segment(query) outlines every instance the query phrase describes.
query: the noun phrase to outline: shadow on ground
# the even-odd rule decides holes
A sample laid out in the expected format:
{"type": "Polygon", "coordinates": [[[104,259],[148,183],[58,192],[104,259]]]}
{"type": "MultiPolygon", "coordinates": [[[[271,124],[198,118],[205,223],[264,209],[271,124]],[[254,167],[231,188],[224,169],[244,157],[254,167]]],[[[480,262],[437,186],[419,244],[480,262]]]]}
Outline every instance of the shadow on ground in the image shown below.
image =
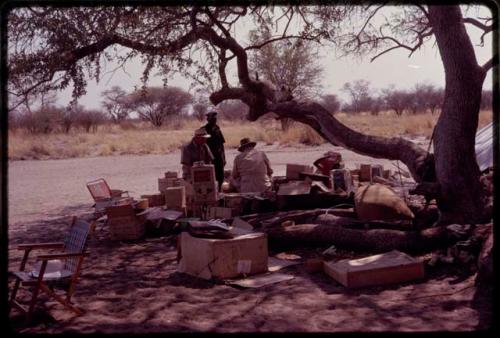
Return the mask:
{"type": "MultiPolygon", "coordinates": [[[[109,241],[107,226],[99,224],[89,245],[91,254],[85,263],[73,301],[86,312],[81,316],[74,316],[55,302],[39,302],[33,323],[26,326],[18,312],[12,311],[9,322],[13,331],[27,333],[147,333],[162,332],[275,332],[410,331],[467,331],[487,328],[491,323],[491,298],[475,293],[473,274],[459,276],[446,268],[429,269],[425,280],[389,286],[348,290],[323,273],[308,273],[301,264],[279,271],[293,275],[295,279],[256,289],[237,289],[223,284],[199,279],[177,272],[176,237],[170,236],[131,241],[109,241]]],[[[41,242],[61,240],[69,227],[70,216],[44,221],[12,225],[9,230],[9,270],[15,270],[20,262],[22,252],[14,249],[17,244],[25,242],[41,242]]],[[[316,255],[320,249],[302,249],[286,251],[298,254],[304,259],[316,255]]],[[[22,300],[27,301],[27,294],[22,293],[22,300]]]]}

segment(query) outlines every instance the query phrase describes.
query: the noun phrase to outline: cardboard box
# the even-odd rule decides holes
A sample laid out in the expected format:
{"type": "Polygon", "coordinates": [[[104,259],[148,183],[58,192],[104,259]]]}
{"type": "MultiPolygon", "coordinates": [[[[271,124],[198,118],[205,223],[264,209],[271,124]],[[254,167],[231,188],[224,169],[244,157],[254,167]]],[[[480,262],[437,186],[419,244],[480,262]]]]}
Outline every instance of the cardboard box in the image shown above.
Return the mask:
{"type": "Polygon", "coordinates": [[[384,177],[383,176],[384,169],[382,165],[378,164],[374,164],[373,166],[372,164],[371,172],[372,180],[374,176],[384,177]]]}
{"type": "Polygon", "coordinates": [[[392,174],[392,171],[389,169],[385,170],[383,172],[383,178],[385,179],[389,179],[392,174]]]}
{"type": "Polygon", "coordinates": [[[186,196],[185,189],[184,185],[179,187],[167,187],[164,193],[166,206],[170,209],[181,209],[186,207],[186,196]]]}
{"type": "Polygon", "coordinates": [[[141,199],[143,198],[148,200],[148,203],[149,207],[153,207],[166,205],[165,204],[165,197],[163,193],[159,193],[157,194],[141,195],[141,199]]]}
{"type": "Polygon", "coordinates": [[[324,271],[333,278],[344,286],[352,288],[376,285],[382,285],[402,282],[424,278],[424,266],[423,262],[397,250],[394,250],[386,253],[375,255],[359,259],[351,260],[347,259],[336,262],[324,262],[324,271]]]}
{"type": "Polygon", "coordinates": [[[299,174],[301,172],[312,174],[313,174],[314,170],[313,166],[297,164],[286,164],[286,178],[289,179],[298,180],[300,179],[299,174]]]}
{"type": "Polygon", "coordinates": [[[159,178],[158,181],[158,190],[161,192],[165,192],[167,188],[172,187],[176,187],[183,186],[185,181],[181,178],[174,178],[168,177],[170,178],[159,178]]]}
{"type": "Polygon", "coordinates": [[[181,256],[177,271],[186,273],[204,279],[223,279],[237,277],[243,275],[251,275],[266,272],[268,268],[268,254],[267,235],[263,233],[251,233],[239,235],[235,235],[233,239],[221,239],[199,238],[191,236],[188,232],[183,232],[180,236],[180,254],[181,256]]]}
{"type": "Polygon", "coordinates": [[[164,176],[166,178],[177,178],[178,176],[177,172],[167,171],[164,176]]]}
{"type": "Polygon", "coordinates": [[[209,208],[214,207],[216,206],[215,202],[210,202],[208,203],[193,203],[189,205],[188,206],[188,216],[197,217],[203,220],[208,220],[209,218],[209,208]]]}
{"type": "Polygon", "coordinates": [[[106,214],[109,220],[110,219],[120,217],[135,216],[135,212],[133,207],[132,204],[125,204],[123,205],[115,205],[106,207],[106,214]]]}
{"type": "Polygon", "coordinates": [[[122,217],[115,217],[111,219],[108,219],[107,225],[109,229],[110,240],[132,240],[139,239],[143,237],[145,233],[145,229],[144,222],[136,216],[124,216],[122,217]]]}
{"type": "Polygon", "coordinates": [[[107,223],[111,240],[129,240],[138,239],[143,236],[145,231],[144,224],[145,219],[137,216],[131,204],[126,205],[112,206],[106,208],[106,213],[108,217],[107,223]]]}
{"type": "Polygon", "coordinates": [[[286,184],[281,184],[277,193],[278,196],[289,195],[306,195],[310,193],[311,187],[311,183],[307,181],[293,181],[295,182],[284,183],[286,184]]]}
{"type": "Polygon", "coordinates": [[[353,182],[350,171],[346,169],[332,169],[331,174],[332,184],[333,190],[341,189],[346,192],[349,193],[353,191],[353,182]]]}
{"type": "Polygon", "coordinates": [[[232,216],[232,210],[231,208],[217,207],[209,207],[208,212],[208,218],[211,219],[222,219],[231,218],[232,216]]]}
{"type": "Polygon", "coordinates": [[[360,166],[359,177],[359,181],[365,181],[371,182],[372,172],[372,166],[369,164],[361,164],[360,166]]]}

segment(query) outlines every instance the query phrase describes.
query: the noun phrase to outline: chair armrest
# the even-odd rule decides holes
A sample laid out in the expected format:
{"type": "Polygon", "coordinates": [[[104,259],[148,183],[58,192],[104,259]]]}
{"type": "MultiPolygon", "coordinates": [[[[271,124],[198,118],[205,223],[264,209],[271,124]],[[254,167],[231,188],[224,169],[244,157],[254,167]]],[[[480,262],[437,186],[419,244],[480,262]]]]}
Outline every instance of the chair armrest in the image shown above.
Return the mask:
{"type": "Polygon", "coordinates": [[[22,244],[18,245],[17,249],[19,250],[34,249],[39,249],[58,248],[63,248],[65,243],[61,242],[48,242],[46,243],[40,243],[22,244]]]}
{"type": "Polygon", "coordinates": [[[87,256],[90,254],[88,252],[84,252],[82,253],[61,253],[49,254],[41,255],[37,256],[37,260],[45,260],[64,259],[72,258],[76,257],[87,256]]]}

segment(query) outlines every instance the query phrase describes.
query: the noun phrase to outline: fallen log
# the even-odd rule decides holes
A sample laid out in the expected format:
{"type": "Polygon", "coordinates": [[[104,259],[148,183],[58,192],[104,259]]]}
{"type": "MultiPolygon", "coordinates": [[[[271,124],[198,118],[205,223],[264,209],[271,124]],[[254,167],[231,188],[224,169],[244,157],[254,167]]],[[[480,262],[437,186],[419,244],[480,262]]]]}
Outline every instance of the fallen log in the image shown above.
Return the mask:
{"type": "MultiPolygon", "coordinates": [[[[253,226],[259,229],[262,225],[263,221],[267,227],[275,225],[279,225],[284,222],[290,220],[294,221],[296,223],[310,223],[318,215],[323,214],[327,211],[334,213],[329,209],[314,209],[310,210],[302,210],[282,211],[263,213],[259,213],[241,216],[239,217],[244,220],[253,226]]],[[[233,221],[230,218],[229,221],[233,221]]]]}
{"type": "Polygon", "coordinates": [[[453,238],[447,235],[446,227],[437,227],[426,229],[419,231],[406,231],[383,229],[363,230],[351,229],[336,225],[306,224],[299,224],[285,227],[278,227],[264,228],[263,231],[267,233],[269,237],[270,245],[287,246],[295,245],[308,246],[319,246],[334,245],[338,247],[355,251],[384,252],[392,250],[398,250],[406,252],[426,252],[453,244],[453,238]]]}
{"type": "Polygon", "coordinates": [[[362,221],[358,219],[350,217],[346,217],[338,216],[331,214],[319,214],[314,221],[315,225],[316,224],[335,226],[340,226],[348,228],[359,229],[381,229],[408,230],[412,230],[413,228],[411,221],[362,221]]]}

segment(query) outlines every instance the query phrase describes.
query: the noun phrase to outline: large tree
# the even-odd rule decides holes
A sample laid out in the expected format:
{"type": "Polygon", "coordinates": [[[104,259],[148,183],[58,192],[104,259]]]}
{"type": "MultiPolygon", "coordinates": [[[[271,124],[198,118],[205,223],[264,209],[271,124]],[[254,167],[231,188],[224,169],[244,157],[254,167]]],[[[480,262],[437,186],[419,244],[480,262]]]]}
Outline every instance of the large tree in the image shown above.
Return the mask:
{"type": "Polygon", "coordinates": [[[155,69],[166,78],[174,70],[217,85],[210,98],[214,105],[229,99],[240,99],[249,107],[248,120],[253,121],[270,112],[308,124],[327,140],[362,154],[401,161],[406,164],[416,181],[434,181],[438,187],[438,204],[442,213],[441,222],[477,222],[483,220],[483,203],[474,148],[482,86],[486,73],[497,61],[497,56],[482,65],[478,65],[471,41],[465,29],[465,24],[472,24],[488,32],[494,27],[490,22],[463,17],[459,5],[447,6],[411,5],[387,9],[395,12],[390,15],[377,15],[386,8],[382,4],[370,6],[298,6],[276,7],[270,6],[220,7],[132,7],[25,8],[13,10],[9,16],[9,87],[19,95],[38,90],[61,89],[72,85],[75,98],[85,93],[86,76],[99,79],[102,60],[113,60],[123,63],[135,56],[141,56],[145,66],[143,80],[147,81],[150,72],[155,69]],[[444,66],[446,77],[445,97],[440,117],[434,130],[434,157],[413,143],[398,137],[386,138],[363,135],[342,124],[318,103],[305,100],[279,101],[266,84],[253,78],[248,63],[248,52],[282,40],[332,41],[347,53],[359,53],[376,52],[374,59],[396,48],[403,48],[412,53],[431,38],[435,38],[444,66]],[[265,40],[247,44],[236,32],[237,24],[245,17],[259,25],[281,22],[277,33],[265,40]],[[238,84],[231,84],[225,71],[229,62],[236,62],[238,84]],[[298,31],[290,31],[290,26],[299,27],[298,31]],[[117,47],[125,47],[127,52],[119,51],[117,47]]]}

